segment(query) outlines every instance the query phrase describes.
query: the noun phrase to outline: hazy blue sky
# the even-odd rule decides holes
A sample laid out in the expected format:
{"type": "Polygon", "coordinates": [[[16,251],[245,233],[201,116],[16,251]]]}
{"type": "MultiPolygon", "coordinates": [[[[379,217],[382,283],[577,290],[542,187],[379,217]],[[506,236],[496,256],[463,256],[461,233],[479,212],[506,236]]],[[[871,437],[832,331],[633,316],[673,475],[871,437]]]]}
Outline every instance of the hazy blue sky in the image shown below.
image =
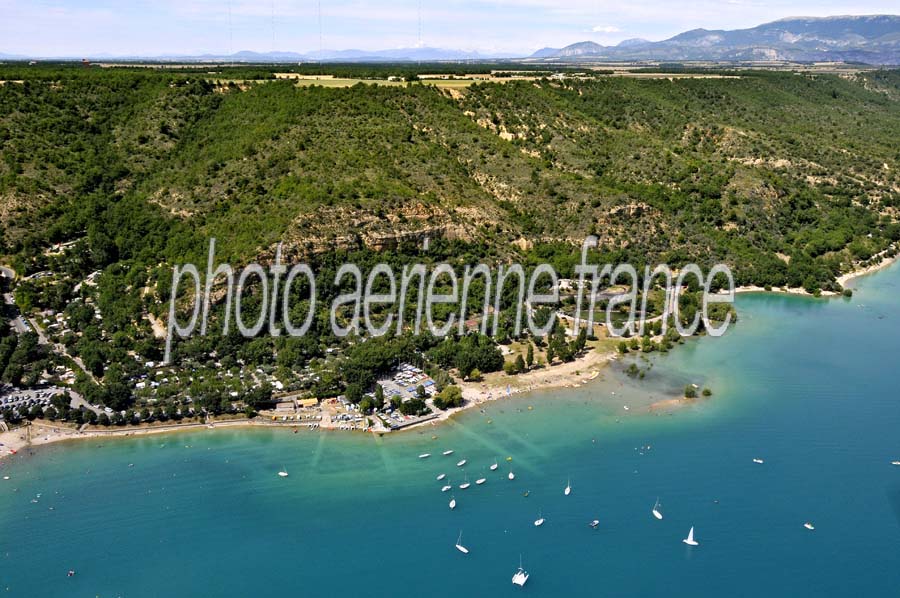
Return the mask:
{"type": "MultiPolygon", "coordinates": [[[[321,0],[322,45],[326,49],[379,49],[416,46],[419,42],[419,24],[421,15],[421,44],[426,46],[495,52],[527,53],[544,46],[559,46],[588,39],[610,45],[627,38],[642,37],[656,41],[691,28],[742,28],[789,16],[892,13],[900,12],[897,0],[788,0],[703,0],[692,2],[677,0],[649,0],[642,2],[595,0],[421,0],[369,1],[355,0],[321,0]]],[[[315,0],[124,0],[0,0],[0,53],[51,56],[142,55],[220,53],[242,50],[314,51],[319,49],[319,3],[315,0]]]]}

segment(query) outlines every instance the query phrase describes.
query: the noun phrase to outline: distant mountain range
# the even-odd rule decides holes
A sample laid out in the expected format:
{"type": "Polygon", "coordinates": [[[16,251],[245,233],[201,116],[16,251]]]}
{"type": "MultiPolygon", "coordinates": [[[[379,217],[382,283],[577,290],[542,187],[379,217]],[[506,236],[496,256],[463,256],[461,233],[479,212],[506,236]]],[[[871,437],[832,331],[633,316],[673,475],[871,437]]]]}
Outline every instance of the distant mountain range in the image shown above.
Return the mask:
{"type": "Polygon", "coordinates": [[[236,59],[251,61],[261,60],[266,61],[272,60],[279,61],[285,60],[312,61],[318,60],[331,61],[367,61],[371,62],[386,61],[425,61],[448,60],[481,60],[493,58],[515,58],[516,54],[493,54],[487,55],[472,51],[425,47],[416,47],[370,51],[354,49],[344,50],[325,50],[321,52],[295,53],[258,53],[246,51],[235,55],[236,59]]]}
{"type": "MultiPolygon", "coordinates": [[[[600,60],[617,61],[647,60],[672,62],[683,61],[762,61],[767,60],[804,62],[821,61],[855,62],[880,65],[900,65],[900,15],[871,15],[870,16],[794,17],[763,24],[749,29],[725,30],[694,29],[665,40],[656,42],[638,38],[625,40],[614,46],[604,46],[591,41],[578,42],[562,48],[543,48],[528,58],[555,62],[600,60]]],[[[522,58],[510,53],[484,53],[444,48],[415,47],[372,51],[355,49],[300,53],[294,52],[264,52],[242,51],[230,55],[226,54],[140,56],[107,55],[56,57],[36,57],[0,53],[0,60],[56,59],[127,60],[157,60],[161,61],[270,63],[285,62],[415,62],[506,59],[522,58]]]]}
{"type": "Polygon", "coordinates": [[[371,51],[354,49],[342,50],[327,50],[303,53],[291,52],[265,52],[241,51],[230,55],[226,54],[183,55],[171,54],[152,56],[130,55],[113,55],[105,54],[74,57],[35,57],[0,53],[0,60],[25,60],[35,58],[68,60],[86,58],[99,61],[106,60],[125,60],[132,61],[147,60],[193,62],[224,62],[229,61],[247,63],[324,62],[415,62],[502,59],[519,57],[515,54],[503,53],[485,54],[461,50],[424,47],[416,47],[371,51]]]}
{"type": "Polygon", "coordinates": [[[735,61],[781,60],[788,61],[836,61],[891,65],[900,64],[900,16],[888,15],[840,16],[820,18],[798,17],[784,19],[741,30],[717,30],[695,29],[658,42],[636,39],[626,40],[615,46],[605,46],[589,41],[580,42],[561,48],[544,48],[533,54],[530,58],[574,61],[587,60],[735,61]]]}

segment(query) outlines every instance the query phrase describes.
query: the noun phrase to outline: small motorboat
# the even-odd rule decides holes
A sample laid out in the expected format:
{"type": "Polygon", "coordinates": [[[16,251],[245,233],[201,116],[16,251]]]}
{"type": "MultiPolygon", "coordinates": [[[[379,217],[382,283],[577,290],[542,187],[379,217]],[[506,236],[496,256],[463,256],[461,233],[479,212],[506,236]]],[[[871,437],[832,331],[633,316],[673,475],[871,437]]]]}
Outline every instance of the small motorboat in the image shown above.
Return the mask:
{"type": "Polygon", "coordinates": [[[805,522],[807,523],[804,523],[804,527],[810,531],[815,530],[815,528],[813,524],[809,522],[805,522]]]}
{"type": "MultiPolygon", "coordinates": [[[[890,463],[895,466],[900,466],[900,460],[895,460],[890,463]]],[[[7,479],[9,478],[5,478],[3,479],[7,479]]]]}
{"type": "Polygon", "coordinates": [[[530,490],[527,490],[523,492],[523,497],[528,497],[530,494],[530,490]]]}
{"type": "Polygon", "coordinates": [[[462,532],[460,532],[457,542],[455,546],[457,550],[464,554],[468,554],[469,552],[468,548],[464,546],[461,544],[461,540],[462,532]]]}
{"type": "Polygon", "coordinates": [[[67,577],[73,577],[76,575],[76,571],[74,569],[70,569],[67,573],[67,577]]]}
{"type": "Polygon", "coordinates": [[[757,464],[763,464],[764,462],[764,460],[760,458],[753,458],[752,461],[757,464]]]}
{"type": "Polygon", "coordinates": [[[663,515],[662,515],[660,510],[659,509],[659,501],[657,497],[657,500],[652,510],[652,513],[654,517],[658,520],[662,520],[663,519],[663,515]]]}
{"type": "Polygon", "coordinates": [[[597,519],[593,520],[589,523],[589,526],[594,529],[597,529],[599,525],[599,520],[595,520],[597,519]]]}

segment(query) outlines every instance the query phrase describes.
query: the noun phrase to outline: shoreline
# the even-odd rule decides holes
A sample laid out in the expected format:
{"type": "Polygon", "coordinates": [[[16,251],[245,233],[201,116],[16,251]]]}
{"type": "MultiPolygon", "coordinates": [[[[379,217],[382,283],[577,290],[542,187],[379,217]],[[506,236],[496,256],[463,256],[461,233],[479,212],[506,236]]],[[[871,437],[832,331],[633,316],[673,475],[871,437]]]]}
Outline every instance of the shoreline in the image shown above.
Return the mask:
{"type": "MultiPolygon", "coordinates": [[[[872,257],[882,256],[878,263],[851,271],[836,278],[836,280],[844,289],[849,284],[856,279],[878,271],[891,265],[900,258],[900,253],[892,257],[884,255],[888,251],[886,250],[872,257]]],[[[735,294],[748,293],[769,293],[795,295],[813,297],[815,296],[801,287],[772,287],[768,290],[757,285],[744,285],[735,288],[735,294]]],[[[820,297],[839,297],[843,294],[833,291],[820,291],[820,297]]]]}
{"type": "MultiPolygon", "coordinates": [[[[769,289],[755,285],[743,285],[745,286],[735,287],[734,294],[763,293],[803,296],[812,298],[816,298],[814,294],[810,293],[801,287],[772,287],[769,289]]],[[[832,291],[821,291],[819,297],[838,297],[842,294],[832,291]]]]}
{"type": "MultiPolygon", "coordinates": [[[[601,352],[595,348],[571,362],[560,364],[551,368],[544,367],[516,376],[509,376],[501,372],[486,374],[482,382],[459,382],[463,395],[467,402],[464,406],[443,411],[437,417],[394,431],[372,431],[373,434],[396,434],[418,429],[427,426],[437,426],[461,413],[480,405],[540,389],[578,387],[598,377],[601,369],[617,357],[614,352],[601,352]],[[506,390],[507,384],[511,389],[507,396],[506,390]]],[[[25,426],[0,433],[0,467],[7,458],[18,454],[25,450],[62,442],[106,438],[124,438],[182,432],[196,432],[221,428],[277,428],[298,429],[306,427],[295,422],[284,423],[262,420],[256,421],[242,418],[208,423],[196,422],[150,426],[78,430],[62,424],[52,424],[42,420],[30,424],[30,432],[25,426]]],[[[317,428],[319,432],[333,428],[317,428]]]]}
{"type": "MultiPolygon", "coordinates": [[[[414,424],[399,430],[387,430],[369,431],[374,434],[396,434],[421,429],[426,426],[438,426],[462,413],[484,404],[539,390],[577,388],[598,378],[609,364],[619,357],[615,351],[602,351],[596,345],[583,355],[570,362],[549,367],[545,366],[512,377],[502,372],[487,373],[481,382],[458,382],[466,402],[465,406],[445,410],[432,419],[414,424]]],[[[119,438],[221,428],[282,428],[299,429],[305,426],[296,422],[286,423],[250,420],[244,418],[206,423],[197,422],[139,427],[78,430],[59,424],[55,425],[42,421],[31,424],[30,432],[23,427],[0,433],[0,467],[7,458],[27,449],[68,441],[103,438],[119,438]]],[[[879,263],[841,275],[837,280],[844,287],[855,279],[878,271],[894,263],[900,256],[889,257],[884,256],[879,263]]],[[[735,293],[769,293],[814,296],[801,288],[788,288],[774,287],[768,291],[762,287],[747,285],[735,289],[735,293]]],[[[650,413],[678,408],[690,403],[677,396],[651,404],[648,409],[650,413]]],[[[823,297],[842,296],[834,292],[822,292],[823,297]]],[[[325,426],[317,431],[334,429],[325,426]]]]}
{"type": "Polygon", "coordinates": [[[900,254],[895,255],[892,257],[886,256],[883,251],[881,261],[876,264],[850,272],[837,278],[838,283],[843,287],[856,279],[881,270],[889,266],[899,259],[900,259],[900,254]]]}
{"type": "Polygon", "coordinates": [[[173,433],[185,431],[197,431],[222,427],[238,428],[243,427],[300,427],[295,424],[291,426],[286,424],[257,422],[245,419],[216,421],[211,425],[206,423],[192,422],[181,424],[169,424],[154,426],[93,429],[82,431],[60,424],[52,424],[42,420],[8,431],[0,432],[0,466],[5,458],[14,456],[25,450],[62,442],[104,438],[124,438],[173,433]]]}
{"type": "Polygon", "coordinates": [[[402,432],[421,428],[425,426],[435,426],[478,406],[539,390],[567,388],[577,388],[600,377],[602,369],[619,357],[614,351],[600,352],[595,346],[583,355],[567,363],[562,363],[552,367],[544,366],[516,376],[510,376],[502,372],[494,372],[484,375],[483,380],[479,382],[457,382],[467,403],[463,406],[443,411],[436,418],[409,426],[397,431],[402,432]]]}

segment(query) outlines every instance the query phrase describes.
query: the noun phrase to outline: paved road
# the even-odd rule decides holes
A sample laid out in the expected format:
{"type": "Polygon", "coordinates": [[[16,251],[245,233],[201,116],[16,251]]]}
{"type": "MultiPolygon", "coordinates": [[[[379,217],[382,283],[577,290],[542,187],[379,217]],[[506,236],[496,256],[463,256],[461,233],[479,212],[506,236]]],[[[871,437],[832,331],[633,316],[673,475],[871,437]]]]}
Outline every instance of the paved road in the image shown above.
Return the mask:
{"type": "Polygon", "coordinates": [[[82,407],[92,411],[99,415],[103,412],[103,409],[99,407],[95,407],[89,404],[80,394],[69,388],[67,390],[71,398],[70,404],[70,408],[77,409],[82,407]]]}

